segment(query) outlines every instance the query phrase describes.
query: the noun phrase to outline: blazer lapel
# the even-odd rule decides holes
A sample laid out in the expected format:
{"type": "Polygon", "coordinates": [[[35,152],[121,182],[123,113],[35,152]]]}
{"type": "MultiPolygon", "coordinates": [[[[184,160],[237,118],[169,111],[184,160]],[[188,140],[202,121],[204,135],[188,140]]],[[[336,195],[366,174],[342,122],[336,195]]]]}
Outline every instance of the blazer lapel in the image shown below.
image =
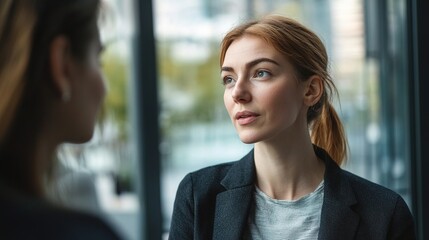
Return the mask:
{"type": "MultiPolygon", "coordinates": [[[[256,172],[252,150],[232,167],[221,182],[226,190],[218,194],[216,200],[216,207],[214,223],[213,239],[231,240],[236,239],[242,239],[245,233],[249,211],[253,201],[254,181],[256,172]]],[[[326,167],[325,173],[324,200],[321,216],[321,220],[318,238],[324,240],[339,239],[346,240],[354,238],[359,222],[359,215],[353,211],[352,206],[357,203],[355,196],[348,180],[342,177],[342,171],[323,149],[315,147],[316,154],[325,161],[326,167]]]]}
{"type": "Polygon", "coordinates": [[[214,223],[213,239],[225,240],[228,239],[242,239],[246,227],[248,214],[250,205],[252,200],[252,194],[253,186],[247,186],[242,188],[226,191],[218,195],[217,199],[216,208],[215,218],[214,223]]]}
{"type": "Polygon", "coordinates": [[[323,149],[316,149],[316,153],[320,158],[325,160],[326,165],[325,176],[325,180],[324,201],[322,209],[319,233],[319,239],[339,239],[343,240],[354,239],[359,222],[359,216],[351,207],[357,203],[354,192],[353,191],[348,180],[342,177],[341,169],[339,167],[328,155],[323,149]]]}
{"type": "Polygon", "coordinates": [[[231,240],[234,239],[242,239],[246,228],[248,215],[253,199],[255,169],[252,151],[244,157],[233,166],[231,168],[222,181],[221,184],[225,187],[226,191],[219,193],[216,199],[216,207],[214,223],[213,239],[231,240]]]}

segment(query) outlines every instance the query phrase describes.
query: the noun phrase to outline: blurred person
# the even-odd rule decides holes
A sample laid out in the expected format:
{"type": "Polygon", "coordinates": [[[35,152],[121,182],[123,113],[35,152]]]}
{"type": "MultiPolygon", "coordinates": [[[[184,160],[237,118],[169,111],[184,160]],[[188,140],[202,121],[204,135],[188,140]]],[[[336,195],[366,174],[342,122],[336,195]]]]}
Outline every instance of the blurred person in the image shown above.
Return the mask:
{"type": "Polygon", "coordinates": [[[359,177],[340,168],[347,155],[347,143],[342,124],[331,102],[332,95],[337,94],[335,86],[328,73],[328,57],[323,43],[313,32],[298,22],[282,16],[271,15],[260,19],[241,24],[227,33],[222,42],[220,56],[221,76],[224,87],[224,104],[242,142],[255,145],[253,149],[239,161],[208,167],[189,174],[180,182],[175,201],[169,239],[331,239],[415,239],[413,218],[405,202],[397,193],[359,177]]]}
{"type": "Polygon", "coordinates": [[[95,216],[66,208],[50,201],[47,196],[50,177],[55,166],[55,156],[57,147],[63,142],[82,143],[91,139],[96,121],[96,117],[105,95],[105,84],[100,65],[99,59],[102,48],[97,24],[101,0],[0,0],[0,166],[0,239],[119,239],[120,237],[107,223],[95,216]]]}

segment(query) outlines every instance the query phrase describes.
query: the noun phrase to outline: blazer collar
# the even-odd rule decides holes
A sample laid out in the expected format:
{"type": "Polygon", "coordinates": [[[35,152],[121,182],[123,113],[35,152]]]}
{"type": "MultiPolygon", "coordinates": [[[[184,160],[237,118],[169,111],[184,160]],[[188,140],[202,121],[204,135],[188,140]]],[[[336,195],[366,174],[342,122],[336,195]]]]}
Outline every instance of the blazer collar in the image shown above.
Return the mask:
{"type": "Polygon", "coordinates": [[[254,151],[253,149],[239,161],[232,165],[230,169],[226,175],[221,182],[221,185],[228,189],[232,189],[250,185],[254,185],[256,174],[254,159],[254,151]]]}
{"type": "Polygon", "coordinates": [[[247,221],[250,208],[253,201],[253,197],[255,174],[255,166],[254,164],[253,149],[239,161],[232,165],[229,171],[221,182],[221,185],[227,190],[218,194],[216,200],[216,207],[213,232],[213,239],[243,239],[243,237],[247,228],[247,221]]]}
{"type": "MultiPolygon", "coordinates": [[[[239,161],[232,165],[229,171],[221,182],[221,185],[225,187],[226,191],[219,193],[216,199],[216,209],[214,223],[213,239],[242,239],[247,228],[247,220],[249,212],[253,199],[254,184],[256,175],[254,160],[254,151],[252,150],[239,161]]],[[[324,191],[324,202],[322,207],[320,228],[319,231],[319,239],[353,239],[359,223],[359,218],[358,214],[354,212],[352,208],[357,202],[355,195],[348,179],[344,177],[344,173],[340,168],[323,149],[314,146],[316,155],[325,162],[324,191]]]]}
{"type": "Polygon", "coordinates": [[[345,177],[344,172],[331,158],[324,150],[316,146],[315,147],[315,152],[319,158],[325,161],[324,194],[324,200],[321,215],[321,220],[319,232],[319,239],[354,239],[354,236],[359,223],[359,215],[353,210],[353,206],[357,204],[356,196],[348,179],[345,177]]]}

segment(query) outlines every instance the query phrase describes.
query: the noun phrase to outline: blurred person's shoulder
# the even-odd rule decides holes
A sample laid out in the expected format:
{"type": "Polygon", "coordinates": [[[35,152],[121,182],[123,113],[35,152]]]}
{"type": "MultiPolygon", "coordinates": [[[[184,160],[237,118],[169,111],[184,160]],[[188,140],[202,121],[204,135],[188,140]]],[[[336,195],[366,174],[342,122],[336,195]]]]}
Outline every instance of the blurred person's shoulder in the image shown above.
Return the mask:
{"type": "Polygon", "coordinates": [[[119,235],[114,231],[110,225],[98,216],[88,213],[81,212],[54,205],[46,201],[19,196],[11,195],[7,192],[0,192],[0,239],[62,239],[66,240],[81,239],[121,239],[119,235]]]}

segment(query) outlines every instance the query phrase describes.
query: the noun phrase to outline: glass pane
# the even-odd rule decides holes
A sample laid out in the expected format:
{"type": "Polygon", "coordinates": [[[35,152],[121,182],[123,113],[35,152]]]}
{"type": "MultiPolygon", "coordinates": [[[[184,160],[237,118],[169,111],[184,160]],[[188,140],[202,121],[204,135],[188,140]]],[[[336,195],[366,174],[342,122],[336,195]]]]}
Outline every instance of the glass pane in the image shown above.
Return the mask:
{"type": "Polygon", "coordinates": [[[101,36],[105,49],[101,60],[107,83],[108,90],[105,101],[93,139],[89,143],[81,145],[65,144],[60,150],[60,169],[57,182],[60,200],[73,207],[99,214],[112,224],[127,239],[138,239],[138,225],[139,204],[135,181],[136,177],[134,156],[131,150],[131,141],[129,121],[129,84],[131,80],[131,61],[132,57],[131,40],[134,32],[132,0],[104,0],[100,22],[100,28],[101,36]]]}
{"type": "Polygon", "coordinates": [[[405,21],[403,1],[388,1],[386,16],[389,20],[381,24],[377,18],[367,22],[368,10],[373,9],[364,4],[374,1],[352,0],[347,1],[331,0],[222,0],[216,1],[198,0],[175,1],[171,0],[156,0],[155,5],[155,22],[160,88],[162,139],[162,194],[165,223],[164,228],[167,235],[171,217],[173,203],[177,186],[186,173],[212,164],[240,159],[253,146],[240,143],[223,105],[223,88],[220,82],[218,53],[220,42],[223,36],[230,28],[243,20],[264,15],[268,13],[275,13],[294,18],[315,31],[324,42],[331,60],[331,72],[340,94],[340,102],[336,102],[336,108],[345,126],[351,153],[345,168],[363,177],[386,186],[400,193],[410,204],[409,158],[406,135],[407,123],[405,118],[406,106],[406,95],[403,86],[406,80],[406,63],[401,59],[406,59],[404,40],[402,36],[406,36],[404,28],[405,21]],[[371,55],[368,42],[380,40],[368,32],[375,23],[387,30],[388,34],[384,40],[388,45],[388,55],[371,55]],[[386,59],[393,59],[397,73],[386,76],[386,71],[391,71],[385,63],[386,59]],[[393,83],[388,76],[396,78],[393,83]],[[384,86],[394,84],[389,89],[384,86]],[[384,112],[387,106],[390,112],[384,112]]]}

